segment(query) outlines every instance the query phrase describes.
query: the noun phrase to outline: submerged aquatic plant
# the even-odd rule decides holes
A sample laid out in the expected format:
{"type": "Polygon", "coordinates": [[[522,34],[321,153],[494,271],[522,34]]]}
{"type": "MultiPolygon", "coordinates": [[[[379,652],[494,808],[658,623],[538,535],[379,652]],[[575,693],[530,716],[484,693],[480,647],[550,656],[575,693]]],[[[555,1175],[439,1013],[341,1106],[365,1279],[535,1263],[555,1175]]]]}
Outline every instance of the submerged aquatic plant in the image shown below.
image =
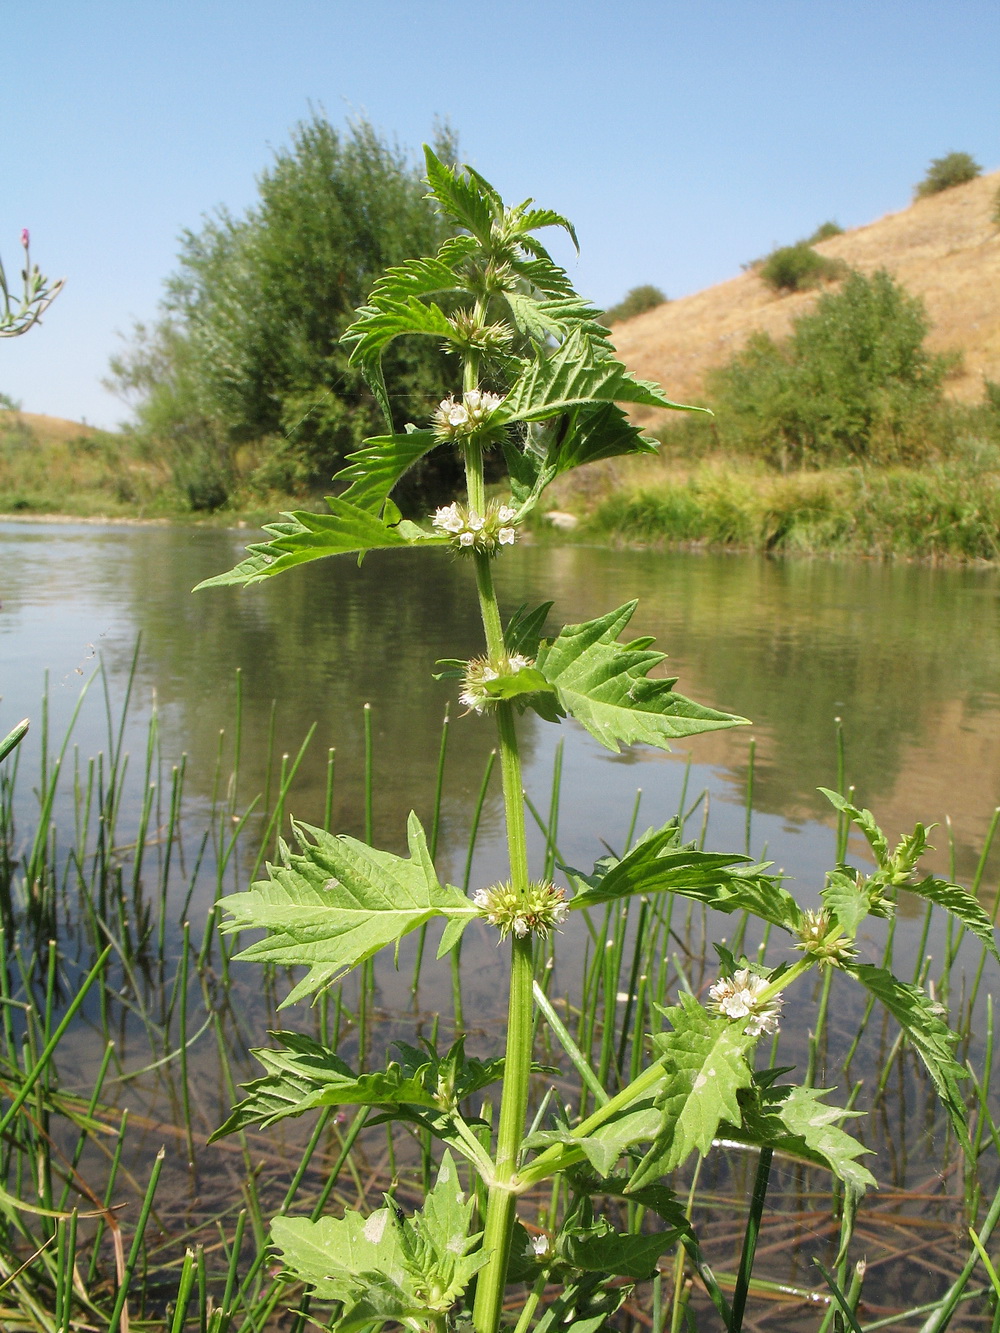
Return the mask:
{"type": "Polygon", "coordinates": [[[771,1156],[776,1150],[833,1173],[851,1199],[874,1182],[859,1142],[841,1126],[847,1114],[812,1086],[787,1083],[757,1055],[760,1037],[775,1032],[786,993],[812,971],[838,969],[890,1011],[926,1067],[960,1142],[969,1142],[953,1034],[928,992],[856,958],[853,944],[867,916],[888,916],[902,887],[944,907],[995,954],[991,924],[973,895],[917,870],[927,840],[921,827],[892,852],[870,813],[829,792],[832,803],[869,840],[877,867],[869,876],[840,863],[826,876],[821,913],[806,913],[767,865],[685,844],[678,821],[644,835],[624,856],[604,858],[588,875],[563,866],[569,891],[530,874],[516,717],[529,708],[550,723],[571,716],[612,752],[637,743],[666,749],[676,739],[743,724],[744,719],[692,702],[651,671],[665,659],[648,638],[623,639],[635,602],[545,636],[548,603],[502,621],[491,572],[556,477],[588,462],[655,449],[621,405],[684,410],[619,362],[596,309],[580,298],[535,234],[548,226],[576,235],[565,217],[527,201],[510,208],[477,172],[454,170],[427,152],[430,195],[457,231],[434,256],[389,269],[345,336],[386,417],[387,430],[351,458],[325,514],[290,513],[232,570],[199,586],[250,585],[317,558],[380,549],[451,549],[472,561],[486,644],[480,658],[445,665],[462,683],[461,702],[497,727],[509,856],[507,881],[469,893],[439,880],[421,823],[410,814],[406,858],[293,821],[296,841],[250,890],[224,899],[231,929],[264,932],[240,957],[302,970],[285,1004],[314,996],[412,931],[440,923],[439,959],[454,951],[471,922],[486,920],[509,955],[510,983],[505,1056],[486,1063],[466,1057],[461,1039],[446,1052],[406,1046],[384,1070],[352,1070],[335,1050],[297,1033],[274,1034],[281,1045],[258,1053],[265,1069],[218,1134],[334,1106],[365,1106],[442,1144],[436,1182],[410,1218],[391,1201],[368,1216],[276,1218],[270,1235],[289,1276],[305,1282],[341,1333],[393,1324],[439,1332],[471,1319],[478,1333],[496,1333],[510,1284],[528,1284],[517,1333],[559,1325],[584,1333],[605,1327],[634,1280],[650,1277],[667,1248],[679,1242],[730,1333],[740,1328],[771,1156]],[[704,1003],[689,990],[661,1012],[668,1026],[637,1042],[632,1074],[607,1086],[558,1022],[537,983],[568,914],[660,893],[679,895],[725,913],[745,913],[789,937],[789,961],[767,968],[717,946],[722,968],[704,1003]],[[703,1261],[691,1216],[664,1184],[691,1156],[708,1153],[717,1137],[758,1150],[760,1162],[741,1268],[731,1302],[703,1261]],[[380,360],[387,346],[400,336],[432,337],[455,353],[456,377],[429,423],[396,430],[380,360]],[[595,1107],[572,1120],[553,1098],[529,1121],[535,1021],[539,1008],[586,1082],[595,1107]],[[409,468],[435,447],[461,451],[467,491],[420,523],[403,518],[390,493],[409,468]],[[551,1234],[530,1238],[518,1217],[517,1200],[544,1182],[558,1182],[561,1207],[551,1234]],[[487,498],[483,453],[501,451],[509,474],[503,500],[487,498]],[[630,1201],[628,1229],[619,1232],[594,1205],[610,1195],[630,1201]],[[479,1094],[500,1084],[499,1115],[493,1124],[479,1094]],[[642,1229],[643,1213],[659,1217],[658,1230],[642,1229]]]}

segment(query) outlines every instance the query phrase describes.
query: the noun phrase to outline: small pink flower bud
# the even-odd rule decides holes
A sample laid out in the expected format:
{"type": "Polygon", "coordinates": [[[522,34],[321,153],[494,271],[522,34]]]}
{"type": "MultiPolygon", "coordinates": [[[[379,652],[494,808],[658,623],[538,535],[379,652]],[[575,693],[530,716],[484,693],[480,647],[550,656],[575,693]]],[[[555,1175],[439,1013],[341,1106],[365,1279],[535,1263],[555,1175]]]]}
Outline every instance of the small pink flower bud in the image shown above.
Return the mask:
{"type": "Polygon", "coordinates": [[[23,247],[27,250],[29,246],[30,240],[29,230],[27,228],[23,228],[21,234],[21,242],[23,247]]]}

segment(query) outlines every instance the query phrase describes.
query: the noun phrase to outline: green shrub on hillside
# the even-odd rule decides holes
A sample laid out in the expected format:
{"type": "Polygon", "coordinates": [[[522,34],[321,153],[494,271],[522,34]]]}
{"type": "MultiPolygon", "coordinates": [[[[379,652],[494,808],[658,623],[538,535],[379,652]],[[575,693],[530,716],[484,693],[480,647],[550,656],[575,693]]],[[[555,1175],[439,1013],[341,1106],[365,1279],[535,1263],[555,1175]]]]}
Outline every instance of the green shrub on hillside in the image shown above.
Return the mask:
{"type": "Polygon", "coordinates": [[[952,363],[949,358],[929,354],[923,346],[928,324],[922,303],[910,295],[884,270],[869,277],[855,272],[848,277],[840,291],[822,296],[814,309],[796,320],[791,338],[780,344],[763,332],[753,335],[745,348],[709,377],[709,393],[717,412],[720,443],[734,451],[760,457],[777,466],[812,466],[841,461],[883,463],[927,457],[941,433],[942,382],[952,363]]]}
{"type": "Polygon", "coordinates": [[[952,152],[940,158],[933,159],[924,178],[915,188],[914,195],[915,199],[922,199],[977,178],[981,173],[982,168],[969,153],[962,152],[952,152]]]}
{"type": "Polygon", "coordinates": [[[805,290],[825,281],[837,280],[847,271],[843,261],[831,259],[816,252],[808,241],[800,241],[793,245],[775,249],[762,263],[758,271],[762,280],[776,292],[791,292],[805,290]]]}
{"type": "Polygon", "coordinates": [[[810,245],[814,245],[831,238],[843,234],[844,230],[835,220],[828,220],[820,225],[806,240],[805,244],[810,245]]]}
{"type": "Polygon", "coordinates": [[[669,298],[656,286],[649,283],[631,288],[622,301],[604,311],[602,322],[608,326],[634,317],[667,302],[669,298]]]}

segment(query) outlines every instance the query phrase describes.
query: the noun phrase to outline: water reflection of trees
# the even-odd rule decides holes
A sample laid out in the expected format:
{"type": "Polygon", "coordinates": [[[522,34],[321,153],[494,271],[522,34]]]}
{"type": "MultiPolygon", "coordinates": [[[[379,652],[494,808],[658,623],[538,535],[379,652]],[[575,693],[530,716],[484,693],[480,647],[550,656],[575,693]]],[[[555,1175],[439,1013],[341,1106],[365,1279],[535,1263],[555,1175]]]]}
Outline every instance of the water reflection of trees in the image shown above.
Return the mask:
{"type": "MultiPolygon", "coordinates": [[[[171,749],[188,751],[189,790],[209,794],[222,727],[232,736],[235,714],[235,671],[240,667],[244,703],[242,789],[247,796],[265,788],[272,701],[276,755],[295,752],[313,721],[318,730],[298,776],[290,806],[303,819],[319,821],[324,806],[327,747],[336,746],[334,827],[357,834],[363,830],[364,703],[372,704],[376,831],[380,842],[404,845],[405,816],[411,807],[430,820],[443,715],[449,698],[453,717],[448,752],[445,818],[449,825],[465,822],[494,739],[492,726],[457,714],[455,684],[431,678],[439,656],[468,657],[483,650],[471,570],[440,553],[374,553],[359,567],[349,557],[320,562],[248,590],[212,590],[193,595],[188,591],[200,578],[231,563],[247,539],[216,532],[183,533],[175,530],[151,533],[134,544],[125,574],[131,586],[132,613],[142,636],[143,672],[157,691],[171,749]]],[[[522,727],[530,753],[533,722],[522,727]]]]}
{"type": "MultiPolygon", "coordinates": [[[[815,789],[835,775],[834,717],[844,718],[849,776],[864,802],[906,818],[954,816],[960,827],[968,811],[990,810],[1000,799],[1000,747],[971,746],[996,730],[1000,707],[1000,581],[996,572],[811,560],[794,561],[541,546],[519,548],[497,563],[498,587],[506,609],[555,597],[552,625],[585,619],[637,594],[634,633],[655,633],[683,692],[709,704],[742,713],[756,722],[756,808],[794,819],[828,815],[815,789]]],[[[275,699],[276,752],[294,752],[312,721],[320,725],[292,804],[307,819],[322,812],[327,746],[337,746],[336,826],[361,831],[362,704],[373,703],[378,836],[386,843],[398,842],[409,806],[428,817],[433,793],[441,716],[455,688],[431,679],[435,657],[482,651],[470,570],[440,553],[371,555],[359,569],[349,558],[321,562],[254,589],[189,594],[194,582],[233,563],[252,533],[151,528],[115,531],[110,546],[99,529],[78,539],[110,558],[83,556],[92,598],[120,606],[113,644],[103,642],[119,677],[131,655],[133,628],[143,630],[142,685],[156,688],[165,725],[165,752],[189,751],[189,789],[208,795],[222,726],[232,735],[236,667],[242,670],[245,707],[243,792],[262,789],[271,704],[275,699]]],[[[473,717],[454,719],[444,814],[453,833],[465,827],[493,738],[491,728],[473,717]]],[[[690,747],[697,761],[725,769],[739,788],[747,775],[748,733],[742,731],[696,738],[690,747]]],[[[523,728],[530,749],[542,724],[529,718],[523,728]]]]}

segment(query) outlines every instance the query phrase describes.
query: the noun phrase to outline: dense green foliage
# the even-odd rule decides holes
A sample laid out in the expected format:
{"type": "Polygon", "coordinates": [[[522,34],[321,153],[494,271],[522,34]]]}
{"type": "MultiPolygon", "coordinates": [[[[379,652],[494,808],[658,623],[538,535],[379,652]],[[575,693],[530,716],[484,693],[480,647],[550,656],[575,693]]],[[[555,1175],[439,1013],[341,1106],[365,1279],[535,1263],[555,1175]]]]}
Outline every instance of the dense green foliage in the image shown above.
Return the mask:
{"type": "Polygon", "coordinates": [[[632,288],[620,302],[605,310],[602,317],[602,322],[609,326],[615,323],[625,321],[667,302],[668,299],[659,287],[651,284],[644,284],[632,288]]]}
{"type": "Polygon", "coordinates": [[[813,249],[810,241],[799,241],[793,245],[778,248],[765,258],[758,270],[760,278],[776,292],[791,292],[805,290],[825,281],[831,281],[843,276],[845,269],[843,263],[823,256],[813,249]]]}
{"type": "Polygon", "coordinates": [[[909,295],[886,271],[878,271],[870,277],[852,272],[839,291],[822,295],[814,309],[796,319],[791,337],[781,344],[765,333],[754,333],[745,348],[709,377],[709,394],[718,415],[719,440],[735,452],[753,455],[783,467],[854,461],[881,463],[916,460],[928,454],[942,403],[941,385],[951,362],[927,352],[923,343],[929,326],[921,301],[909,295]]]}
{"type": "Polygon", "coordinates": [[[932,160],[925,176],[915,187],[914,196],[917,199],[925,198],[977,178],[981,173],[982,168],[971,155],[965,152],[952,152],[942,157],[932,160]]]}
{"type": "Polygon", "coordinates": [[[843,234],[844,230],[835,220],[826,220],[804,241],[808,245],[814,245],[831,238],[843,234]]]}
{"type": "MultiPolygon", "coordinates": [[[[112,364],[113,386],[137,399],[138,432],[171,460],[176,482],[194,508],[216,508],[234,488],[238,445],[254,444],[252,487],[259,491],[324,486],[344,457],[377,428],[380,413],[359,369],[351,366],[341,336],[380,272],[438,246],[447,234],[447,226],[427,203],[419,173],[364,121],[342,134],[319,114],[297,127],[258,182],[258,203],[239,219],[221,211],[183,238],[178,269],[168,283],[161,318],[152,326],[136,326],[129,346],[112,364]]],[[[387,362],[393,380],[393,411],[400,423],[426,416],[443,369],[438,344],[421,341],[389,351],[387,362]]]]}
{"type": "Polygon", "coordinates": [[[838,553],[864,556],[997,561],[1000,557],[1000,446],[981,446],[979,466],[969,457],[920,469],[835,469],[782,476],[736,467],[703,466],[690,475],[618,487],[598,504],[580,533],[587,539],[693,544],[786,554],[838,553]]]}

